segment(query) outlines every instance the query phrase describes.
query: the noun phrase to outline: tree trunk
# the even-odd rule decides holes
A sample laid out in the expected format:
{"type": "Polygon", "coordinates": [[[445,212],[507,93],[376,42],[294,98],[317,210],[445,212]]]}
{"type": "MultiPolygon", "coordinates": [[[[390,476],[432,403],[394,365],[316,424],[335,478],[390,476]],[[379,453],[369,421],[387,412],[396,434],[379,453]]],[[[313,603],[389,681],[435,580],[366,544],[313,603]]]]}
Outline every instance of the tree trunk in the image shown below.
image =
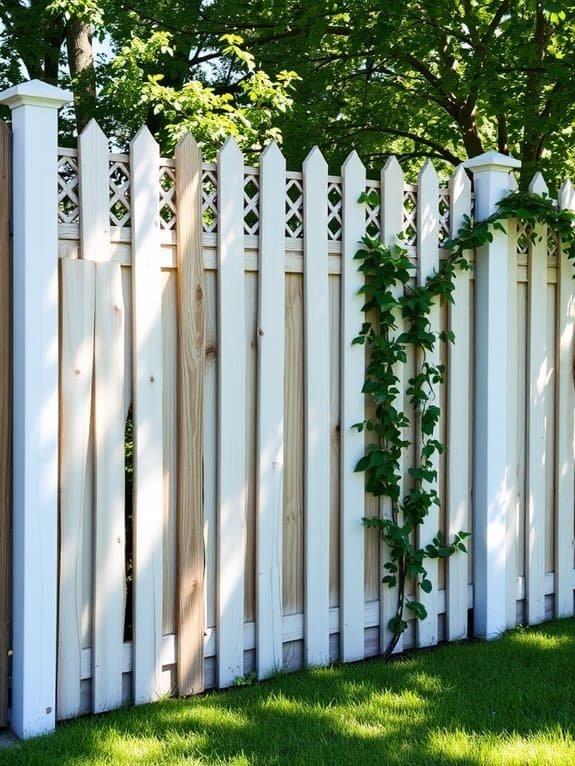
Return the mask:
{"type": "Polygon", "coordinates": [[[72,17],[68,23],[66,36],[69,65],[73,83],[74,98],[77,132],[81,132],[91,118],[95,116],[96,102],[95,72],[92,39],[92,32],[90,23],[72,17]]]}

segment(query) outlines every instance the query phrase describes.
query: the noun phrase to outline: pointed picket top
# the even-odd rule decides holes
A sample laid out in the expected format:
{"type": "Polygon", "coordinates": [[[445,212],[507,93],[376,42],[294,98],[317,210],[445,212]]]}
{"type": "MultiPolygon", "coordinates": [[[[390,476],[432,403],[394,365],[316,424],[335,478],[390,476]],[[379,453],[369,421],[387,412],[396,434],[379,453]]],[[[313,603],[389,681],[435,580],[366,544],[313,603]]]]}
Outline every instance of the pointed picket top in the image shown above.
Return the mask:
{"type": "Polygon", "coordinates": [[[130,148],[132,148],[141,145],[146,146],[148,145],[156,147],[157,143],[154,137],[147,126],[143,125],[139,129],[130,143],[130,148]]]}
{"type": "Polygon", "coordinates": [[[399,162],[395,155],[390,155],[387,159],[381,172],[382,184],[384,181],[394,184],[403,184],[404,180],[403,171],[399,162]]]}
{"type": "Polygon", "coordinates": [[[529,192],[542,195],[548,195],[548,187],[541,172],[537,171],[533,177],[530,183],[528,188],[529,192]]]}
{"type": "Polygon", "coordinates": [[[271,163],[276,162],[285,164],[285,158],[281,149],[276,141],[270,141],[265,147],[261,153],[260,157],[260,161],[263,162],[264,160],[271,163]]]}
{"type": "Polygon", "coordinates": [[[327,170],[327,163],[319,147],[316,145],[310,150],[303,163],[303,168],[304,172],[315,169],[320,170],[327,170]]]}
{"type": "Polygon", "coordinates": [[[92,118],[81,133],[79,137],[79,141],[91,141],[98,142],[106,145],[106,152],[108,149],[108,139],[95,118],[92,118]]]}
{"type": "Polygon", "coordinates": [[[360,172],[366,169],[363,163],[356,150],[352,150],[347,156],[344,161],[342,165],[342,176],[349,172],[354,173],[360,172]]]}
{"type": "Polygon", "coordinates": [[[460,164],[451,176],[448,183],[449,193],[450,198],[455,202],[463,195],[471,191],[471,182],[463,164],[460,164]]]}
{"type": "Polygon", "coordinates": [[[195,138],[192,133],[188,132],[182,137],[176,146],[175,150],[175,154],[178,154],[179,152],[186,151],[199,152],[201,155],[201,150],[195,138]]]}
{"type": "Polygon", "coordinates": [[[218,154],[218,158],[241,158],[243,162],[243,155],[241,150],[237,142],[233,136],[229,136],[223,145],[218,154]]]}
{"type": "Polygon", "coordinates": [[[575,189],[570,179],[566,179],[562,184],[560,188],[558,197],[560,210],[575,210],[575,189]]]}
{"type": "Polygon", "coordinates": [[[419,183],[421,184],[433,182],[438,184],[438,176],[433,164],[431,160],[427,159],[419,173],[418,178],[419,183]]]}
{"type": "Polygon", "coordinates": [[[509,178],[508,187],[511,193],[512,192],[518,191],[519,186],[518,185],[517,179],[514,172],[510,172],[509,174],[509,178]]]}
{"type": "Polygon", "coordinates": [[[383,242],[390,247],[398,244],[397,235],[401,232],[403,224],[403,199],[404,177],[403,171],[395,155],[389,155],[380,174],[381,193],[380,216],[380,235],[383,242]]]}

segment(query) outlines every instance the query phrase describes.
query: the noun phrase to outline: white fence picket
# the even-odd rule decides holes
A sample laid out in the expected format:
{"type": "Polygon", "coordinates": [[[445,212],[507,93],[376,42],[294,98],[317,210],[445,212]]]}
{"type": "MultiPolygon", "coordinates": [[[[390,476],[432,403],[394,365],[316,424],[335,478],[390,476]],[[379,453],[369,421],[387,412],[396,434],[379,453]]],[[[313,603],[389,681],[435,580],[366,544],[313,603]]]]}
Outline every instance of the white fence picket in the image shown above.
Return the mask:
{"type": "Polygon", "coordinates": [[[160,696],[161,679],[163,540],[163,434],[161,281],[158,255],[160,248],[158,203],[159,147],[145,126],[137,134],[130,147],[131,175],[132,253],[132,321],[134,466],[133,485],[133,530],[134,544],[133,567],[134,599],[133,629],[134,633],[134,700],[136,704],[154,701],[160,696]]]}
{"type": "Polygon", "coordinates": [[[81,205],[80,227],[83,258],[94,261],[106,261],[111,258],[110,237],[108,140],[95,120],[91,120],[78,138],[78,148],[80,169],[79,186],[81,205]]]}
{"type": "MultiPolygon", "coordinates": [[[[470,531],[470,426],[471,404],[469,395],[471,362],[470,311],[470,270],[459,270],[456,275],[452,303],[449,307],[449,329],[454,333],[455,341],[448,349],[447,382],[447,460],[446,494],[447,534],[450,541],[458,531],[470,531]]],[[[468,558],[458,552],[448,560],[446,633],[448,640],[459,640],[467,636],[468,586],[468,558]]],[[[464,220],[471,213],[471,185],[463,166],[459,166],[449,181],[449,216],[451,237],[455,237],[464,220]]]]}
{"type": "Polygon", "coordinates": [[[94,341],[95,264],[87,261],[63,259],[61,276],[62,291],[60,380],[61,392],[60,455],[60,552],[57,717],[63,719],[81,715],[81,673],[82,627],[84,608],[84,571],[82,549],[87,482],[91,414],[94,341]]]}
{"type": "MultiPolygon", "coordinates": [[[[402,244],[398,237],[403,228],[403,207],[404,179],[403,172],[396,157],[390,156],[381,172],[381,193],[380,222],[381,240],[388,247],[401,246],[402,244]]],[[[399,584],[392,587],[382,582],[380,588],[380,652],[385,653],[394,635],[388,628],[389,621],[396,616],[399,584]]],[[[400,392],[396,406],[400,409],[405,409],[405,399],[404,394],[408,376],[405,363],[396,364],[394,371],[398,378],[398,388],[400,392]]],[[[404,499],[405,452],[402,452],[398,472],[401,477],[399,490],[400,502],[404,499]]],[[[383,518],[392,518],[392,506],[390,498],[384,497],[380,503],[380,513],[383,518]]],[[[380,550],[380,577],[383,578],[387,573],[383,566],[390,560],[388,548],[382,544],[380,550]]],[[[395,318],[397,335],[404,331],[405,324],[400,311],[396,311],[395,318]]],[[[404,286],[397,283],[392,289],[395,297],[403,295],[404,286]]],[[[396,643],[394,654],[403,650],[403,634],[396,643]]],[[[397,521],[401,523],[399,515],[397,521]]]]}
{"type": "Polygon", "coordinates": [[[329,313],[327,212],[327,163],[316,146],[307,156],[303,166],[304,212],[303,216],[304,234],[305,414],[304,480],[305,502],[305,658],[308,665],[326,665],[329,661],[329,562],[330,488],[329,313]]]}
{"type": "MultiPolygon", "coordinates": [[[[545,477],[546,415],[545,400],[549,377],[549,365],[545,322],[547,294],[547,227],[539,224],[535,226],[534,238],[529,245],[528,268],[528,324],[527,423],[526,497],[527,509],[526,519],[527,571],[527,617],[529,624],[535,624],[544,620],[545,614],[545,514],[546,496],[545,477]]],[[[541,174],[537,173],[528,188],[532,193],[546,194],[548,190],[541,174]]]]}
{"type": "Polygon", "coordinates": [[[122,703],[122,648],[124,635],[125,583],[124,414],[123,388],[124,384],[124,318],[120,264],[100,262],[96,265],[94,435],[95,441],[94,592],[93,668],[93,711],[97,713],[119,707],[122,703]]]}
{"type": "Polygon", "coordinates": [[[341,282],[341,355],[341,496],[340,549],[341,566],[340,627],[341,659],[348,662],[364,658],[364,531],[361,520],[365,515],[365,495],[363,474],[355,472],[355,466],[364,453],[364,435],[351,427],[364,420],[364,396],[361,392],[363,384],[365,360],[364,346],[352,343],[363,323],[362,296],[358,292],[363,282],[354,258],[365,230],[365,208],[358,200],[365,187],[366,170],[356,152],[351,152],[342,166],[343,196],[343,228],[341,282]]]}
{"type": "Polygon", "coordinates": [[[218,514],[218,685],[223,688],[230,685],[243,674],[244,568],[246,537],[246,369],[244,285],[243,206],[244,169],[242,154],[234,140],[230,137],[218,155],[218,315],[219,333],[218,356],[218,514]]]}
{"type": "MultiPolygon", "coordinates": [[[[438,237],[438,181],[436,173],[431,162],[427,161],[419,175],[418,184],[417,213],[417,224],[418,284],[424,284],[426,279],[437,271],[439,264],[438,237]]],[[[420,590],[416,596],[426,609],[428,618],[417,623],[416,641],[418,648],[436,644],[438,639],[437,610],[438,567],[437,559],[428,559],[425,564],[429,578],[433,587],[431,593],[427,594],[420,590]]],[[[421,548],[431,543],[439,528],[439,513],[436,506],[431,506],[427,517],[420,526],[418,543],[421,548]]],[[[439,307],[437,300],[429,312],[430,331],[437,334],[440,328],[439,307]]],[[[439,362],[438,340],[433,353],[426,352],[425,361],[432,366],[436,366],[439,362]]],[[[439,478],[439,457],[436,452],[432,459],[433,468],[439,478]]],[[[438,387],[434,387],[432,398],[439,403],[439,394],[438,387]]],[[[439,493],[439,479],[431,484],[439,493]]],[[[437,438],[439,431],[438,424],[431,438],[437,438]]],[[[422,362],[420,357],[418,365],[422,362]]]]}
{"type": "MultiPolygon", "coordinates": [[[[573,616],[573,558],[575,517],[574,511],[575,497],[573,477],[575,473],[575,425],[574,421],[575,405],[575,391],[573,383],[573,370],[575,311],[575,297],[573,293],[573,264],[568,259],[564,251],[559,248],[557,269],[558,277],[557,367],[556,382],[557,399],[556,422],[556,467],[555,480],[556,484],[555,549],[555,617],[573,616]]],[[[575,210],[575,194],[571,181],[565,181],[560,190],[559,206],[564,210],[575,210]]]]}
{"type": "Polygon", "coordinates": [[[258,345],[258,391],[259,401],[257,431],[257,455],[256,540],[257,574],[256,590],[257,606],[256,628],[257,632],[257,669],[259,678],[266,678],[282,667],[282,549],[284,437],[284,313],[282,308],[285,304],[284,246],[286,174],[285,160],[276,144],[272,143],[262,153],[260,169],[260,239],[258,345]]]}

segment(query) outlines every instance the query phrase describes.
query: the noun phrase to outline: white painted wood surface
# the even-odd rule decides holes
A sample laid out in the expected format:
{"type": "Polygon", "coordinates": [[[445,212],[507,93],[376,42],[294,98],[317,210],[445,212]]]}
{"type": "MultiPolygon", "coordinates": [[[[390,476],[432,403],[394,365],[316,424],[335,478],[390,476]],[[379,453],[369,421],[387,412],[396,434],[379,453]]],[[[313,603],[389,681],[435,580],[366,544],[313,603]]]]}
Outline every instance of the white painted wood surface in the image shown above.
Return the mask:
{"type": "MultiPolygon", "coordinates": [[[[526,490],[527,512],[526,516],[527,573],[527,618],[530,625],[543,621],[545,614],[544,581],[545,567],[545,511],[546,499],[545,476],[545,440],[546,424],[545,397],[549,379],[545,317],[547,312],[546,306],[547,292],[547,227],[539,224],[535,226],[535,240],[529,243],[528,270],[528,360],[527,383],[527,485],[526,490]]],[[[537,173],[528,188],[532,193],[545,194],[549,191],[541,174],[537,173]]]]}
{"type": "Polygon", "coordinates": [[[61,390],[60,453],[60,556],[58,646],[57,717],[63,719],[79,716],[81,711],[80,674],[82,643],[82,624],[84,608],[84,570],[82,558],[82,542],[84,533],[90,430],[92,411],[92,386],[94,357],[95,265],[90,261],[63,259],[61,273],[61,288],[62,292],[60,385],[61,390]]]}
{"type": "Polygon", "coordinates": [[[94,261],[106,261],[111,258],[110,241],[109,184],[109,158],[108,140],[96,121],[92,118],[78,139],[78,152],[80,169],[79,186],[81,205],[80,227],[83,258],[94,261]]]}
{"type": "Polygon", "coordinates": [[[158,256],[160,250],[158,201],[159,147],[147,128],[142,127],[130,145],[131,178],[132,255],[132,349],[134,462],[133,485],[133,560],[134,702],[138,704],[154,701],[160,696],[162,670],[160,656],[162,640],[163,515],[164,489],[163,465],[162,316],[161,278],[158,256]]]}
{"type": "Polygon", "coordinates": [[[217,578],[218,586],[218,686],[225,687],[233,684],[236,678],[243,675],[244,563],[246,540],[245,518],[246,510],[246,361],[245,334],[243,222],[243,188],[244,182],[243,157],[235,141],[230,137],[218,155],[218,323],[219,327],[218,354],[218,548],[217,578]]]}
{"type": "Polygon", "coordinates": [[[124,318],[120,266],[115,263],[99,262],[96,267],[94,424],[95,452],[94,587],[93,674],[93,712],[97,713],[119,707],[123,702],[121,656],[124,633],[125,589],[124,410],[123,394],[124,378],[124,318]]]}
{"type": "Polygon", "coordinates": [[[283,468],[284,458],[284,323],[285,287],[284,265],[285,173],[285,160],[276,144],[272,143],[262,153],[260,169],[260,250],[258,312],[258,380],[257,443],[256,550],[257,564],[256,594],[257,666],[258,678],[265,678],[280,670],[283,662],[282,645],[282,579],[283,468]]]}
{"type": "MultiPolygon", "coordinates": [[[[426,279],[438,271],[439,263],[438,238],[438,178],[431,162],[427,161],[419,175],[418,184],[417,215],[417,268],[417,276],[418,284],[425,284],[426,279]]],[[[428,577],[434,589],[428,594],[419,589],[418,600],[426,607],[427,619],[417,622],[416,641],[418,648],[435,645],[438,639],[437,609],[438,565],[437,559],[428,559],[424,562],[428,577]]],[[[439,529],[439,509],[433,504],[419,529],[418,542],[419,548],[431,544],[439,529]]],[[[440,329],[439,304],[436,300],[429,313],[428,318],[431,333],[437,334],[440,329]]],[[[437,340],[434,351],[426,353],[416,361],[420,365],[424,361],[435,368],[439,363],[439,340],[437,340]]],[[[433,482],[425,485],[427,489],[434,488],[439,496],[439,456],[436,452],[432,458],[432,470],[436,471],[437,479],[433,482]]],[[[438,406],[440,401],[439,387],[435,384],[429,403],[438,406]]],[[[439,425],[436,425],[433,435],[424,439],[439,438],[439,425]]],[[[420,446],[422,437],[419,430],[420,446]]]]}
{"type": "Polygon", "coordinates": [[[345,161],[342,168],[343,218],[341,297],[341,404],[340,427],[341,450],[340,457],[340,557],[341,565],[340,606],[340,651],[342,661],[354,661],[364,658],[363,604],[364,600],[364,544],[365,534],[362,522],[365,512],[364,473],[355,472],[355,466],[364,453],[364,434],[351,427],[364,420],[364,397],[362,393],[365,365],[365,346],[352,343],[361,328],[364,318],[362,311],[363,297],[358,293],[363,281],[354,258],[365,230],[365,206],[357,201],[364,190],[366,175],[365,168],[356,152],[352,152],[345,161]]]}
{"type": "MultiPolygon", "coordinates": [[[[403,172],[396,157],[391,155],[386,162],[380,176],[381,190],[380,224],[381,238],[386,247],[403,246],[397,236],[403,231],[403,209],[404,179],[403,172]]],[[[391,587],[382,581],[380,588],[380,652],[384,654],[393,638],[393,632],[388,629],[389,621],[397,615],[398,586],[391,587]]],[[[406,412],[404,392],[409,375],[405,364],[397,364],[394,371],[398,378],[398,388],[400,392],[396,406],[406,412]]],[[[380,553],[380,580],[388,573],[383,567],[390,559],[388,546],[381,542],[380,553]]],[[[380,513],[383,518],[392,518],[392,506],[390,498],[383,497],[380,502],[380,513]]],[[[399,472],[401,478],[399,499],[403,502],[404,488],[404,477],[406,469],[406,457],[404,451],[400,459],[399,472]]],[[[395,318],[397,329],[395,333],[399,334],[405,330],[405,322],[401,316],[401,311],[396,311],[395,318]]],[[[394,295],[399,298],[403,293],[405,287],[397,283],[393,289],[394,295]]],[[[401,653],[403,646],[403,634],[395,646],[394,653],[401,653]]],[[[401,515],[397,519],[401,524],[401,515]]]]}
{"type": "MultiPolygon", "coordinates": [[[[447,418],[446,495],[446,533],[450,543],[455,534],[461,531],[471,532],[470,497],[470,421],[471,414],[470,385],[471,358],[470,283],[471,272],[467,270],[457,270],[453,294],[454,303],[449,305],[449,329],[455,334],[455,341],[448,346],[447,387],[447,418]]],[[[447,561],[447,607],[446,632],[448,640],[459,640],[467,637],[468,589],[468,557],[459,551],[447,561]]],[[[471,211],[471,184],[463,166],[459,166],[449,181],[449,206],[450,235],[453,239],[463,224],[465,215],[469,216],[471,211]]]]}
{"type": "Polygon", "coordinates": [[[0,101],[10,108],[12,121],[12,217],[13,251],[12,291],[13,447],[12,606],[12,681],[11,726],[17,736],[25,738],[53,731],[55,724],[56,692],[58,536],[59,340],[58,316],[59,304],[57,209],[57,110],[72,98],[73,94],[35,80],[14,86],[1,94],[0,101]]]}
{"type": "Polygon", "coordinates": [[[305,660],[308,665],[326,665],[329,661],[329,547],[330,491],[329,314],[328,258],[327,235],[327,164],[318,148],[314,147],[305,159],[303,166],[304,212],[304,300],[305,370],[304,374],[305,406],[304,464],[305,552],[305,660]]]}
{"type": "MultiPolygon", "coordinates": [[[[574,434],[575,393],[573,375],[575,308],[573,273],[573,263],[568,260],[564,251],[559,252],[557,268],[558,275],[557,370],[556,378],[557,394],[556,429],[557,448],[555,481],[556,485],[555,550],[555,617],[573,616],[573,591],[574,533],[575,521],[574,514],[575,498],[573,477],[575,473],[574,434]]],[[[561,209],[575,210],[575,194],[571,181],[566,181],[560,189],[559,202],[561,209]]]]}

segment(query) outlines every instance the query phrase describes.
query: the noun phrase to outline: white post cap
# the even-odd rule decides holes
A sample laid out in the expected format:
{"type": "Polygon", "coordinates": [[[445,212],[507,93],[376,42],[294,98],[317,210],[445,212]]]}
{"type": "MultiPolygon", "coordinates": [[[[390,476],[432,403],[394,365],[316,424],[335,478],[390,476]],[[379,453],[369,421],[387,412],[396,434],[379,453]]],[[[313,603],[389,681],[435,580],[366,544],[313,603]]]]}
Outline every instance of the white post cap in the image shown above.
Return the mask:
{"type": "Polygon", "coordinates": [[[463,164],[465,168],[469,169],[473,173],[492,171],[500,171],[508,173],[511,170],[521,167],[521,161],[515,158],[496,151],[489,151],[466,160],[463,164]]]}
{"type": "Polygon", "coordinates": [[[24,105],[32,105],[49,108],[58,109],[73,100],[73,93],[36,79],[15,85],[0,93],[0,103],[6,104],[11,110],[24,105]]]}

